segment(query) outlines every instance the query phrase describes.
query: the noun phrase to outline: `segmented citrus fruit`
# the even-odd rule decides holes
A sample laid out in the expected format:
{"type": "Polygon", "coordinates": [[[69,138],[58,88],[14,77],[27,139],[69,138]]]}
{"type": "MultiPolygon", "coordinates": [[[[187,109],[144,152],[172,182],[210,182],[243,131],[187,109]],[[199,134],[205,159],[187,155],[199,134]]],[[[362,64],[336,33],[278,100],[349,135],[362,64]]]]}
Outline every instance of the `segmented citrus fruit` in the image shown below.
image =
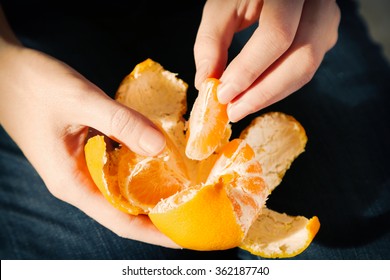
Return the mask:
{"type": "Polygon", "coordinates": [[[210,156],[218,147],[223,139],[228,128],[229,119],[228,118],[226,109],[227,105],[222,104],[218,102],[217,93],[217,89],[219,82],[217,79],[209,78],[202,83],[199,94],[194,103],[188,123],[187,140],[185,152],[187,157],[196,160],[202,160],[210,156]]]}
{"type": "Polygon", "coordinates": [[[184,247],[200,250],[227,249],[240,245],[249,228],[260,212],[265,202],[267,191],[261,175],[261,168],[259,163],[254,160],[254,151],[243,140],[235,139],[224,146],[221,151],[207,180],[202,184],[178,193],[166,200],[162,201],[148,214],[152,221],[161,231],[165,233],[180,245],[184,247]],[[172,228],[172,224],[177,225],[172,228]]]}
{"type": "Polygon", "coordinates": [[[269,258],[282,258],[295,256],[307,248],[316,234],[320,225],[317,216],[310,219],[301,216],[293,217],[267,209],[265,203],[268,196],[281,181],[286,171],[296,157],[304,151],[307,139],[305,131],[295,118],[279,112],[271,112],[256,118],[241,134],[239,139],[230,139],[231,129],[226,112],[226,106],[219,103],[217,97],[218,79],[206,79],[193,106],[188,122],[183,117],[186,112],[186,98],[187,84],[153,60],[148,59],[138,65],[134,69],[120,84],[116,97],[117,101],[142,113],[160,127],[167,140],[167,146],[159,156],[150,157],[138,155],[120,144],[115,148],[108,149],[105,135],[92,136],[85,145],[86,162],[92,178],[99,189],[108,201],[116,208],[131,215],[148,215],[155,226],[179,245],[185,248],[197,250],[220,250],[232,248],[237,246],[257,255],[269,258]]]}

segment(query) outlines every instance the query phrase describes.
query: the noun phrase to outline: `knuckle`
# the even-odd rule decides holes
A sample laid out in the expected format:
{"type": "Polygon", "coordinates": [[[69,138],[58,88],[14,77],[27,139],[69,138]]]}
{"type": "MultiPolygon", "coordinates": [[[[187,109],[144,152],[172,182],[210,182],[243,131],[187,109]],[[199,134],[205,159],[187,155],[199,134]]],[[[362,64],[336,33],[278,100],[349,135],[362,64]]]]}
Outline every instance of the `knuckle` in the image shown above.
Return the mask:
{"type": "Polygon", "coordinates": [[[135,118],[134,118],[129,110],[123,107],[118,107],[114,113],[112,115],[110,123],[110,130],[115,137],[119,139],[121,139],[127,135],[132,134],[134,131],[137,125],[135,118]]]}
{"type": "Polygon", "coordinates": [[[197,36],[194,44],[193,51],[196,57],[198,57],[202,54],[203,55],[207,54],[210,55],[210,52],[215,54],[215,50],[220,48],[224,49],[229,47],[230,42],[227,37],[228,36],[220,37],[218,36],[216,31],[201,31],[203,32],[199,32],[197,36]]]}
{"type": "Polygon", "coordinates": [[[239,89],[236,89],[240,92],[244,90],[250,85],[260,76],[261,72],[256,67],[256,65],[248,65],[242,69],[243,70],[238,73],[243,73],[242,77],[239,79],[237,80],[241,80],[245,81],[244,84],[237,85],[236,87],[239,89]]]}
{"type": "Polygon", "coordinates": [[[193,47],[193,51],[194,55],[196,61],[202,58],[206,55],[204,51],[210,49],[210,45],[214,44],[215,41],[213,40],[211,36],[206,35],[202,34],[204,35],[198,35],[198,36],[193,47]]]}
{"type": "Polygon", "coordinates": [[[314,75],[314,72],[307,72],[302,74],[298,83],[299,85],[299,87],[301,87],[305,85],[311,81],[314,75]]]}
{"type": "Polygon", "coordinates": [[[256,112],[260,110],[261,108],[262,100],[267,99],[268,99],[266,95],[265,96],[261,96],[261,98],[257,98],[259,99],[255,101],[257,102],[252,102],[248,104],[247,110],[248,114],[251,114],[256,112]]]}
{"type": "Polygon", "coordinates": [[[336,44],[338,40],[338,34],[339,33],[335,32],[334,33],[331,37],[329,41],[329,43],[328,50],[332,49],[336,44]]]}
{"type": "Polygon", "coordinates": [[[302,51],[301,56],[301,68],[300,81],[301,85],[304,85],[308,83],[313,77],[318,68],[321,61],[321,57],[316,53],[312,47],[307,47],[302,51]]]}
{"type": "Polygon", "coordinates": [[[196,42],[195,47],[201,47],[205,45],[212,44],[216,43],[217,41],[217,37],[209,32],[201,32],[203,33],[199,33],[196,39],[196,42]]]}
{"type": "Polygon", "coordinates": [[[279,27],[275,26],[272,26],[272,28],[270,28],[266,34],[267,34],[267,40],[272,48],[281,53],[285,52],[291,45],[294,39],[295,33],[294,33],[288,28],[279,27]]]}
{"type": "Polygon", "coordinates": [[[231,69],[228,76],[229,83],[235,92],[240,93],[247,89],[262,73],[262,69],[258,67],[257,61],[260,61],[255,56],[257,55],[256,54],[250,55],[251,59],[245,59],[241,58],[237,61],[235,61],[234,67],[235,65],[234,72],[231,69]]]}
{"type": "Polygon", "coordinates": [[[334,3],[335,12],[334,15],[333,27],[333,31],[329,41],[329,45],[328,50],[334,47],[336,44],[338,40],[338,27],[340,23],[341,17],[341,13],[340,9],[336,3],[334,3]]]}
{"type": "Polygon", "coordinates": [[[259,91],[257,95],[257,99],[255,103],[254,101],[252,105],[253,107],[253,112],[256,112],[272,103],[275,98],[277,92],[276,92],[271,89],[270,89],[263,91],[259,91]]]}

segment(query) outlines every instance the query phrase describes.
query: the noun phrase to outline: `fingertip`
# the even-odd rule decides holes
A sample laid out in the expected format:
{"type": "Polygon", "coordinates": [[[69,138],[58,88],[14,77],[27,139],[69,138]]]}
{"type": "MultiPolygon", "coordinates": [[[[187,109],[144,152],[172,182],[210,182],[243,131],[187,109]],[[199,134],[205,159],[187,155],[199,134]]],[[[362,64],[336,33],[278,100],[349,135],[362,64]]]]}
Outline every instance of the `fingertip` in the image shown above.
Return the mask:
{"type": "Polygon", "coordinates": [[[240,103],[236,104],[229,104],[227,111],[228,117],[230,122],[235,123],[241,120],[252,112],[247,104],[243,103],[240,103]]]}
{"type": "Polygon", "coordinates": [[[147,126],[149,127],[144,128],[138,140],[138,145],[142,151],[137,151],[140,153],[146,156],[154,156],[159,154],[162,152],[166,145],[166,140],[162,132],[158,130],[158,129],[151,126],[147,126]]]}
{"type": "Polygon", "coordinates": [[[234,91],[230,85],[226,83],[222,83],[218,86],[217,91],[217,95],[218,101],[222,104],[227,104],[233,100],[236,95],[234,91]]]}
{"type": "Polygon", "coordinates": [[[165,137],[161,131],[148,118],[136,111],[123,105],[116,101],[104,96],[104,98],[95,98],[89,105],[92,110],[86,110],[85,119],[83,122],[89,126],[94,128],[111,138],[123,144],[136,153],[145,156],[155,156],[162,152],[165,147],[166,143],[165,137]],[[98,107],[99,109],[99,114],[95,114],[98,107]]]}

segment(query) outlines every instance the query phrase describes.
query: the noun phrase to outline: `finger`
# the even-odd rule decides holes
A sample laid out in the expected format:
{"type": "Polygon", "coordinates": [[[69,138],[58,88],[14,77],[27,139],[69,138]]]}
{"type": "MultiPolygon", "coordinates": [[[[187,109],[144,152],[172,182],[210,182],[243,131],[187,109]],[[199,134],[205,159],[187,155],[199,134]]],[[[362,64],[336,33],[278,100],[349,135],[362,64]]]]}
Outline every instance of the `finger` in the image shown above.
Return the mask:
{"type": "MultiPolygon", "coordinates": [[[[62,200],[78,208],[93,219],[119,236],[148,243],[171,248],[181,248],[175,243],[163,234],[155,227],[147,216],[143,215],[136,216],[127,214],[113,207],[104,197],[94,184],[90,177],[85,163],[77,167],[76,180],[70,183],[68,178],[61,178],[61,176],[52,184],[48,181],[49,186],[54,184],[59,186],[50,189],[53,195],[62,200]],[[62,191],[66,188],[67,192],[62,191]]],[[[79,160],[83,160],[83,155],[81,155],[79,160]]],[[[73,161],[69,162],[70,167],[73,161]]]]}
{"type": "Polygon", "coordinates": [[[144,155],[151,156],[159,154],[165,146],[165,138],[159,129],[149,120],[141,114],[113,100],[100,91],[88,94],[83,103],[83,110],[80,117],[80,122],[85,125],[92,127],[112,138],[122,143],[135,152],[144,155]]]}
{"type": "Polygon", "coordinates": [[[221,84],[218,90],[218,98],[221,103],[228,103],[245,90],[273,63],[290,47],[293,41],[300,21],[304,0],[293,1],[287,0],[264,1],[259,20],[259,26],[238,55],[232,61],[228,66],[220,79],[221,84]]]}
{"type": "Polygon", "coordinates": [[[37,167],[43,166],[46,168],[36,168],[49,190],[55,197],[76,207],[105,227],[109,229],[116,234],[123,237],[172,248],[179,248],[179,246],[172,241],[158,230],[152,223],[148,217],[143,215],[136,216],[127,214],[115,208],[102,194],[93,181],[89,172],[85,159],[83,139],[85,139],[86,129],[81,127],[73,129],[64,141],[58,141],[50,148],[46,147],[47,151],[54,151],[55,155],[47,153],[39,153],[39,160],[43,160],[46,165],[37,165],[37,167]],[[55,158],[55,164],[46,164],[53,161],[55,158]]]}
{"type": "Polygon", "coordinates": [[[262,1],[242,1],[237,5],[236,1],[231,1],[216,0],[212,1],[207,1],[204,10],[201,23],[198,32],[194,47],[195,62],[197,70],[195,80],[195,86],[199,89],[201,84],[206,78],[211,77],[219,78],[226,66],[228,55],[228,50],[235,32],[243,29],[251,25],[258,19],[261,9],[262,1]]]}
{"type": "Polygon", "coordinates": [[[148,243],[171,248],[180,248],[179,246],[166,236],[159,231],[152,223],[148,217],[144,215],[133,216],[122,212],[113,207],[99,192],[91,192],[87,189],[83,189],[79,188],[82,193],[79,194],[80,199],[77,201],[81,202],[73,204],[80,209],[103,226],[111,230],[119,236],[148,243]]]}
{"type": "Polygon", "coordinates": [[[227,58],[227,51],[232,39],[234,32],[234,24],[231,20],[233,7],[226,7],[222,10],[220,5],[232,6],[233,1],[222,3],[222,1],[207,1],[205,4],[200,25],[197,34],[194,46],[194,55],[196,68],[195,83],[195,87],[199,89],[202,82],[208,77],[219,77],[221,74],[226,64],[227,58]]]}
{"type": "Polygon", "coordinates": [[[236,122],[246,116],[270,105],[284,98],[310,81],[321,63],[324,55],[335,43],[337,39],[337,30],[340,18],[340,13],[338,7],[334,2],[324,1],[306,1],[301,23],[295,40],[290,49],[259,78],[250,88],[228,105],[228,114],[229,118],[232,122],[236,122]]]}

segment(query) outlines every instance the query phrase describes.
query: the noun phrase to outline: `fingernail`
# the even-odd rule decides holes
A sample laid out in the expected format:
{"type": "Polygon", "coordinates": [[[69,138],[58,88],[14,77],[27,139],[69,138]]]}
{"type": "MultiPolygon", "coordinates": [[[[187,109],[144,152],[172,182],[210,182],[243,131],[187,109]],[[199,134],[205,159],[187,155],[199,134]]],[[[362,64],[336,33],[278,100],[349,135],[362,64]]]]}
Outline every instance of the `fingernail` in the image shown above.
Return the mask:
{"type": "Polygon", "coordinates": [[[227,113],[230,121],[233,122],[237,122],[252,112],[251,109],[251,107],[247,104],[243,102],[228,106],[227,113]]]}
{"type": "Polygon", "coordinates": [[[147,155],[151,155],[151,156],[159,154],[164,148],[166,144],[166,141],[164,136],[161,132],[156,129],[152,127],[148,127],[143,130],[138,143],[140,148],[145,151],[147,155]]]}
{"type": "Polygon", "coordinates": [[[228,84],[222,83],[218,86],[217,91],[217,93],[218,101],[223,104],[227,104],[228,103],[235,97],[235,93],[231,86],[228,84]]]}

